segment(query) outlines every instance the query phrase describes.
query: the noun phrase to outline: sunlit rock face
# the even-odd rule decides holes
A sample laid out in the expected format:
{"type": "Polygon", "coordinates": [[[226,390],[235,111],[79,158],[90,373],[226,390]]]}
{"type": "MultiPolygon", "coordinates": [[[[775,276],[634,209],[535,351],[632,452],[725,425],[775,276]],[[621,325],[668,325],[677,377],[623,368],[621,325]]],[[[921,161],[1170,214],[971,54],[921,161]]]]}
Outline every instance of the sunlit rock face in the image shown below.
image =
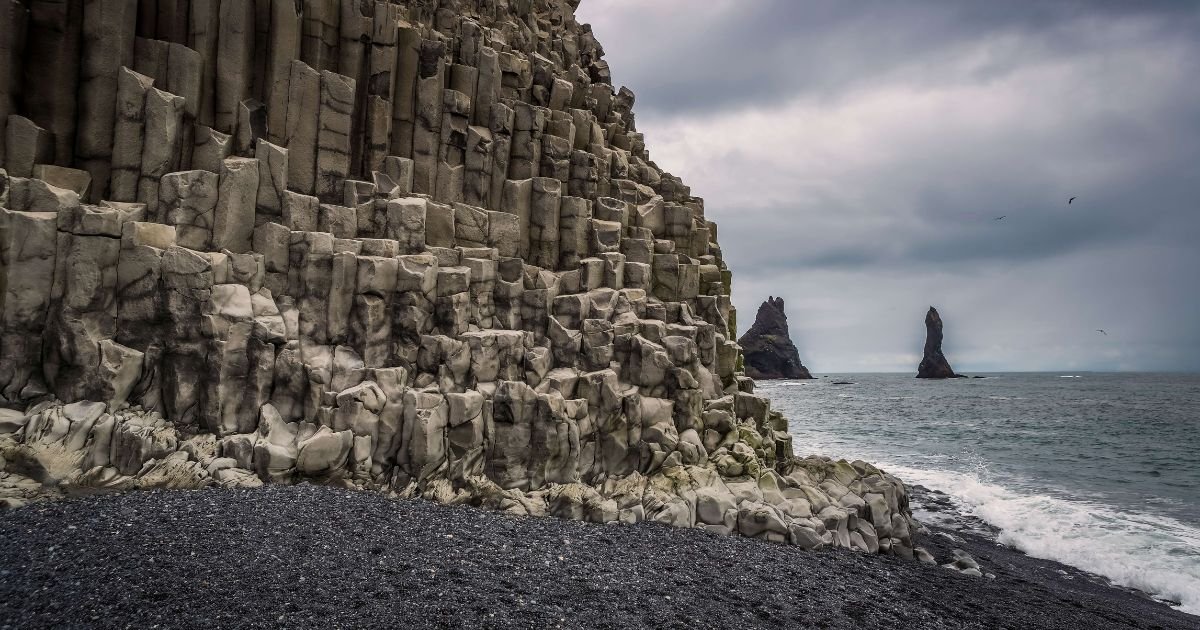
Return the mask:
{"type": "Polygon", "coordinates": [[[794,458],[787,426],[741,371],[727,269],[702,200],[652,162],[634,123],[632,91],[613,88],[601,47],[567,1],[160,0],[0,1],[0,327],[0,500],[9,505],[84,488],[242,486],[310,480],[506,510],[604,522],[652,520],[815,547],[830,544],[911,556],[911,525],[903,484],[865,464],[794,458]]]}

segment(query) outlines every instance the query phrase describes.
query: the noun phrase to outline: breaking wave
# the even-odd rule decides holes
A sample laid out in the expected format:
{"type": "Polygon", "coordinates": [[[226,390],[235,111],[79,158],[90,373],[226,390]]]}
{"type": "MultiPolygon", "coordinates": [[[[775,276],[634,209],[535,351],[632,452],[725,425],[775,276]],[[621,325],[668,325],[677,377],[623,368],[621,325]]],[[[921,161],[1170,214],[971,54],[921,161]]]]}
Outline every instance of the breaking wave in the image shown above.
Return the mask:
{"type": "Polygon", "coordinates": [[[977,473],[919,469],[880,463],[881,467],[908,483],[914,483],[946,493],[964,515],[976,517],[998,529],[999,542],[1012,546],[1032,556],[1061,562],[1107,578],[1116,584],[1148,592],[1161,599],[1179,603],[1183,612],[1200,616],[1200,530],[1166,516],[1142,514],[1118,509],[1105,504],[1022,491],[981,480],[977,473]]]}

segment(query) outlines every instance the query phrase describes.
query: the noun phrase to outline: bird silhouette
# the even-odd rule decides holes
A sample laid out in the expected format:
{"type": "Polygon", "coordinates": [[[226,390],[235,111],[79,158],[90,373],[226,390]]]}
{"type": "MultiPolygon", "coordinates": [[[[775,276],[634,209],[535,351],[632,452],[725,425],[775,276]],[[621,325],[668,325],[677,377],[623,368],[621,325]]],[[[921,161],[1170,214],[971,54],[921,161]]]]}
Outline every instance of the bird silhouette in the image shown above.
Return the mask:
{"type": "Polygon", "coordinates": [[[997,217],[992,220],[997,221],[998,221],[1002,220],[1006,218],[1006,215],[1002,215],[1004,216],[997,217]]]}
{"type": "Polygon", "coordinates": [[[1078,197],[1071,197],[1068,202],[1069,205],[1073,204],[1071,203],[1078,197]]]}
{"type": "Polygon", "coordinates": [[[1096,329],[1096,331],[1106,336],[1108,336],[1108,335],[1106,331],[1102,329],[1096,329]]]}

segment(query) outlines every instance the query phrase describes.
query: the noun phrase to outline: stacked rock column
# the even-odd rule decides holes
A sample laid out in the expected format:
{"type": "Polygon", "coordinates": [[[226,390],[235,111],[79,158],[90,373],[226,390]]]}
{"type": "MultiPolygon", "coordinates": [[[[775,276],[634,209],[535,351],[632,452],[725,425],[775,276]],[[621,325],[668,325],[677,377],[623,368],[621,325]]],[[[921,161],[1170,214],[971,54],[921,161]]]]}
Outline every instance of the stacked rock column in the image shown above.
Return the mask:
{"type": "Polygon", "coordinates": [[[183,2],[0,0],[0,166],[0,326],[0,402],[37,426],[70,415],[79,484],[150,484],[166,478],[230,485],[316,479],[521,511],[607,520],[655,520],[806,544],[855,544],[852,533],[887,548],[911,549],[903,497],[873,468],[793,459],[786,424],[742,373],[726,265],[701,199],[653,163],[634,121],[632,91],[614,89],[598,45],[566,0],[509,3],[328,0],[194,0],[183,2]],[[84,408],[53,407],[50,400],[103,402],[105,419],[84,408]]]}

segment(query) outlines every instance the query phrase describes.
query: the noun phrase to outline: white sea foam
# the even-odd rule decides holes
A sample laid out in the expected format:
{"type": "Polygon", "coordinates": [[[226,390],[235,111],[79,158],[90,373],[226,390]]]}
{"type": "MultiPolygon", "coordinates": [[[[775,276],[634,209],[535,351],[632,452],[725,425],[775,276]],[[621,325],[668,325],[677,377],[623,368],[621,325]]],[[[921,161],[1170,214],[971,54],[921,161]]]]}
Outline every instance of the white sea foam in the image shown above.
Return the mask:
{"type": "MultiPolygon", "coordinates": [[[[789,426],[799,455],[813,453],[868,460],[908,482],[946,492],[964,517],[946,524],[974,529],[983,521],[993,527],[1000,540],[1034,556],[1058,561],[1180,604],[1183,611],[1200,616],[1200,525],[1196,504],[1197,468],[1189,457],[1200,445],[1186,426],[1198,402],[1195,378],[1061,372],[1042,375],[1009,375],[1005,385],[988,389],[990,381],[980,381],[969,388],[916,385],[907,377],[861,377],[866,388],[842,393],[820,387],[801,397],[766,387],[762,389],[792,421],[789,426]],[[988,396],[1028,398],[1020,403],[986,401],[988,396]],[[895,395],[916,395],[917,401],[886,400],[895,395]],[[1102,387],[1079,387],[1086,380],[1102,387]],[[1058,466],[1069,474],[1055,475],[1058,466]]],[[[930,505],[933,511],[919,515],[933,524],[952,514],[930,505]]]]}
{"type": "Polygon", "coordinates": [[[980,518],[1000,530],[1000,542],[1013,546],[1034,557],[1054,560],[1106,577],[1116,584],[1139,589],[1165,599],[1181,602],[1181,611],[1200,616],[1200,530],[1167,517],[1121,511],[1107,505],[1015,490],[980,480],[978,474],[891,466],[881,463],[881,467],[905,481],[941,491],[950,496],[964,513],[980,518]]]}

